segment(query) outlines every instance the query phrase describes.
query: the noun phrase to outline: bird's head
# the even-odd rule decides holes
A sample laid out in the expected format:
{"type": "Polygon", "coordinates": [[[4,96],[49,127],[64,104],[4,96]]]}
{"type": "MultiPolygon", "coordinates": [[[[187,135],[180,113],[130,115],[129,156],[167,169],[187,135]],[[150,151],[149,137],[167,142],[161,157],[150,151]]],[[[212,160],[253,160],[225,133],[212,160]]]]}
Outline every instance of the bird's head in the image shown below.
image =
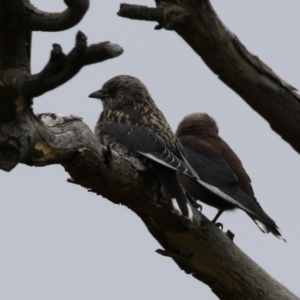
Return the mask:
{"type": "Polygon", "coordinates": [[[115,107],[120,104],[124,106],[130,106],[140,102],[146,101],[146,99],[151,98],[145,85],[138,79],[134,77],[127,75],[119,75],[111,79],[104,83],[101,89],[96,91],[89,95],[90,98],[96,98],[101,99],[104,109],[111,109],[115,107]]]}
{"type": "Polygon", "coordinates": [[[177,136],[188,134],[208,134],[217,135],[219,130],[216,121],[206,113],[195,113],[188,115],[182,119],[183,120],[179,123],[176,133],[177,136]]]}

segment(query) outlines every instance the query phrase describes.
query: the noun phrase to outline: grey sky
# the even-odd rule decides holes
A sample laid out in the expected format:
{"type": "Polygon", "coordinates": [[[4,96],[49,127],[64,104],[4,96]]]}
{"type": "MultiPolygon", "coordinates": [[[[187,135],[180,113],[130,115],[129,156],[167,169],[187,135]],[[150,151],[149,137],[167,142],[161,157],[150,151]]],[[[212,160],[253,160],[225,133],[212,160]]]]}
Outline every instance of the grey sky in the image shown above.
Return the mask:
{"type": "MultiPolygon", "coordinates": [[[[299,228],[300,162],[298,154],[276,134],[270,129],[269,125],[211,72],[202,61],[176,33],[162,30],[153,31],[155,24],[119,18],[116,14],[120,0],[91,0],[90,9],[80,24],[68,31],[56,33],[33,33],[32,70],[37,73],[46,63],[53,43],[60,43],[66,53],[73,47],[76,32],[81,29],[88,37],[88,43],[95,43],[107,40],[122,46],[125,51],[121,57],[85,68],[73,79],[61,87],[36,99],[34,106],[35,112],[51,112],[80,115],[92,129],[102,108],[100,102],[86,97],[108,79],[118,74],[129,74],[140,78],[147,86],[157,104],[163,112],[174,130],[182,117],[191,112],[208,112],[218,121],[221,135],[238,154],[251,178],[256,195],[263,208],[277,223],[287,241],[283,242],[270,235],[264,235],[246,214],[240,211],[225,214],[220,218],[225,230],[229,229],[235,233],[235,243],[275,278],[299,296],[300,254],[299,228]]],[[[41,299],[45,300],[124,299],[200,299],[211,300],[216,298],[205,285],[185,274],[169,259],[157,255],[154,251],[160,247],[139,219],[125,207],[118,206],[77,186],[67,183],[68,174],[59,166],[32,168],[20,165],[9,174],[1,172],[0,230],[0,299],[15,300],[41,299]]],[[[282,78],[299,89],[300,32],[299,21],[300,1],[289,1],[289,6],[283,1],[222,1],[213,0],[213,4],[221,19],[252,53],[258,56],[282,78]]],[[[66,8],[62,0],[31,0],[38,8],[50,11],[60,11],[66,8]]],[[[124,2],[154,6],[153,0],[123,1],[124,2]]],[[[215,214],[215,210],[204,206],[203,213],[210,218],[215,214]]]]}

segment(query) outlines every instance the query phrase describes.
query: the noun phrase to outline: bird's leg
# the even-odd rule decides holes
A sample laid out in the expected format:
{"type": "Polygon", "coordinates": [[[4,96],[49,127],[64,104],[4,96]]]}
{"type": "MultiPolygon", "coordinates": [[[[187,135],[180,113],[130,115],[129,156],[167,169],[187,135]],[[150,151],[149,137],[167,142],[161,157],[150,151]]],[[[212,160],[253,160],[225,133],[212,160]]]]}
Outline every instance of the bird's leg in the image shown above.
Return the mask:
{"type": "Polygon", "coordinates": [[[210,222],[215,223],[216,223],[217,220],[221,215],[224,211],[223,209],[220,209],[217,213],[213,220],[210,222]]]}
{"type": "Polygon", "coordinates": [[[220,209],[217,213],[213,220],[212,219],[212,223],[213,223],[222,230],[223,230],[223,224],[219,222],[217,224],[216,222],[217,220],[224,211],[223,209],[220,209]]]}

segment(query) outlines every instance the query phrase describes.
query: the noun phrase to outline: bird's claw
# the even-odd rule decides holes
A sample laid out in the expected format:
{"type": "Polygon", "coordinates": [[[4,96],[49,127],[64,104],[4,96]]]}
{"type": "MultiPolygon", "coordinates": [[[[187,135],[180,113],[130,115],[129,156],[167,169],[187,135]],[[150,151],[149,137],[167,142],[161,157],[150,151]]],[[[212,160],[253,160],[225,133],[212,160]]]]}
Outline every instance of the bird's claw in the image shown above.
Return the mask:
{"type": "Polygon", "coordinates": [[[193,206],[194,207],[201,212],[202,212],[202,205],[201,205],[195,201],[191,201],[191,202],[193,206]]]}

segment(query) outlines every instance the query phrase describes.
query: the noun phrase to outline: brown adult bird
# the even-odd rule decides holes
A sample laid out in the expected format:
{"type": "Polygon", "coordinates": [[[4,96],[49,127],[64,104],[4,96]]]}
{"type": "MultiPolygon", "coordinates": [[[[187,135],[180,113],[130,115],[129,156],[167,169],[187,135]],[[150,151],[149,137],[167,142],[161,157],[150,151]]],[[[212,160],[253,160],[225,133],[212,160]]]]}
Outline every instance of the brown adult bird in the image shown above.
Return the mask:
{"type": "Polygon", "coordinates": [[[179,142],[162,113],[157,107],[150,95],[145,85],[138,79],[134,77],[126,75],[121,75],[113,78],[104,83],[101,89],[89,95],[89,97],[101,99],[103,105],[103,109],[95,127],[95,133],[101,143],[108,146],[126,155],[133,156],[140,158],[143,157],[146,164],[150,165],[152,169],[158,177],[165,191],[171,209],[191,219],[192,219],[192,209],[180,185],[176,175],[177,172],[182,172],[192,177],[197,176],[194,172],[182,159],[182,150],[179,142]]]}
{"type": "Polygon", "coordinates": [[[284,239],[278,229],[276,224],[263,210],[255,197],[251,184],[251,181],[242,164],[239,158],[226,142],[218,135],[218,128],[214,119],[207,114],[203,113],[195,113],[185,117],[179,124],[176,133],[187,155],[187,160],[198,175],[201,180],[220,189],[224,193],[230,197],[228,198],[217,195],[188,177],[183,175],[179,175],[180,181],[184,188],[195,198],[219,210],[212,222],[216,222],[218,218],[224,211],[239,208],[245,211],[264,233],[270,232],[280,239],[284,239]]]}

